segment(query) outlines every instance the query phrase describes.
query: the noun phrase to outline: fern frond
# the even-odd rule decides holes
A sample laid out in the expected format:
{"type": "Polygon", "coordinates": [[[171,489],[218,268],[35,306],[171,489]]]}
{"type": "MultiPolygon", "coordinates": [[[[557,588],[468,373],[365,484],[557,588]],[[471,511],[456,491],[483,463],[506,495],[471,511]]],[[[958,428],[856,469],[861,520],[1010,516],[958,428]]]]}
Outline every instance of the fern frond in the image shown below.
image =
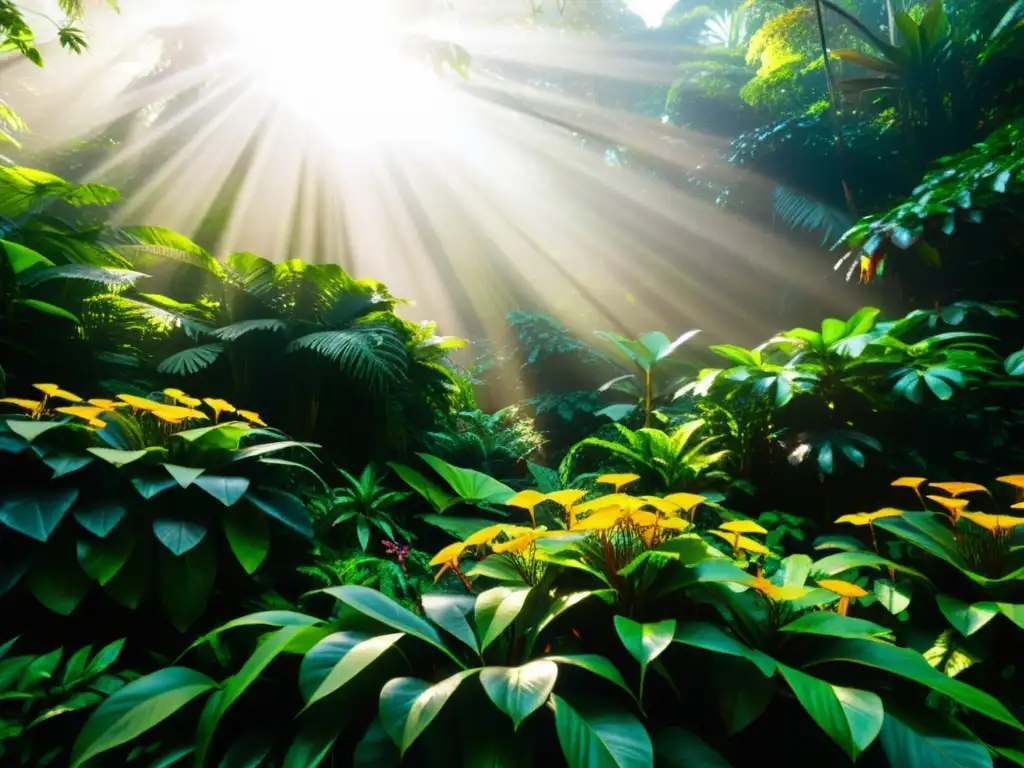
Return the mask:
{"type": "Polygon", "coordinates": [[[803,229],[811,232],[818,231],[823,232],[822,245],[847,231],[855,223],[847,213],[822,202],[803,195],[783,186],[776,186],[773,192],[773,212],[792,229],[803,229]]]}
{"type": "Polygon", "coordinates": [[[68,264],[30,270],[20,277],[19,284],[26,286],[32,286],[58,279],[71,279],[82,280],[97,283],[112,289],[125,287],[134,285],[135,281],[149,276],[143,273],[130,270],[109,268],[98,266],[82,264],[68,264]]]}
{"type": "Polygon", "coordinates": [[[338,363],[341,369],[353,378],[375,389],[383,389],[405,379],[409,360],[402,338],[393,328],[375,324],[360,324],[347,329],[325,331],[309,334],[293,341],[288,348],[289,352],[307,350],[338,363]]]}
{"type": "Polygon", "coordinates": [[[158,366],[158,372],[176,375],[192,375],[208,367],[216,361],[224,350],[223,344],[215,343],[184,350],[165,359],[158,366]]]}
{"type": "Polygon", "coordinates": [[[253,319],[218,328],[210,332],[209,335],[220,340],[229,342],[234,341],[251,332],[275,332],[287,330],[287,323],[278,319],[253,319]]]}

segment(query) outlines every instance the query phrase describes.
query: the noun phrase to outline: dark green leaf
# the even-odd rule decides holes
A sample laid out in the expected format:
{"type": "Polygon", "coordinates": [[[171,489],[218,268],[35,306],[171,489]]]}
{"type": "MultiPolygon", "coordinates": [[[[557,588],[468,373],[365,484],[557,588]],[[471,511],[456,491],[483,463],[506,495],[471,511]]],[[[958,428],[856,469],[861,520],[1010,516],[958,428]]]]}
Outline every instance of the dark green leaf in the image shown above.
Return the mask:
{"type": "Polygon", "coordinates": [[[338,632],[320,640],[303,658],[299,672],[299,686],[308,707],[339,689],[366,668],[403,637],[404,633],[375,636],[370,636],[355,632],[338,632]]]}
{"type": "Polygon", "coordinates": [[[888,710],[885,715],[880,741],[890,765],[911,768],[992,768],[994,762],[985,746],[950,727],[933,713],[926,719],[913,718],[888,710]]]}
{"type": "Polygon", "coordinates": [[[557,735],[569,768],[650,768],[654,763],[653,745],[647,732],[639,721],[627,712],[610,707],[598,707],[574,708],[564,699],[556,695],[552,695],[555,711],[555,720],[557,735]]]}
{"type": "Polygon", "coordinates": [[[557,664],[549,660],[536,660],[519,667],[487,667],[480,671],[480,681],[486,693],[496,707],[512,719],[515,731],[524,720],[546,702],[554,687],[558,672],[557,664]]]}
{"type": "Polygon", "coordinates": [[[255,509],[236,506],[226,511],[223,517],[223,526],[226,537],[233,552],[246,573],[251,574],[256,571],[268,555],[271,543],[269,524],[266,516],[255,509]]]}
{"type": "Polygon", "coordinates": [[[132,532],[124,530],[104,538],[98,538],[87,535],[82,536],[77,543],[78,562],[87,575],[102,586],[107,584],[123,568],[134,548],[137,539],[132,532]]]}
{"type": "MultiPolygon", "coordinates": [[[[225,506],[230,507],[239,501],[249,489],[250,482],[247,477],[217,476],[205,474],[194,479],[193,484],[205,491],[219,501],[225,506]]],[[[249,495],[250,501],[253,496],[249,495]]]]}
{"type": "Polygon", "coordinates": [[[439,593],[424,594],[421,601],[424,612],[430,620],[460,640],[472,649],[476,653],[480,652],[479,645],[475,634],[468,618],[474,611],[476,599],[473,595],[459,595],[439,593]]]}
{"type": "Polygon", "coordinates": [[[436,717],[463,680],[479,670],[464,670],[434,685],[414,678],[396,678],[389,681],[381,691],[379,713],[381,725],[398,747],[402,756],[436,717]]]}
{"type": "Polygon", "coordinates": [[[208,533],[206,526],[201,523],[163,518],[154,519],[152,526],[154,534],[159,541],[176,557],[184,554],[192,550],[201,543],[208,533]]]}
{"type": "Polygon", "coordinates": [[[657,765],[663,765],[669,768],[733,768],[728,761],[696,735],[680,728],[670,727],[659,732],[653,739],[653,746],[657,765]]]}
{"type": "Polygon", "coordinates": [[[292,494],[272,488],[262,487],[257,487],[249,490],[245,498],[263,512],[306,538],[312,538],[313,532],[312,525],[307,508],[292,494]]]}
{"type": "Polygon", "coordinates": [[[46,542],[77,498],[79,491],[73,488],[64,489],[40,489],[30,492],[5,494],[6,498],[0,504],[0,522],[9,528],[41,542],[46,542]]]}
{"type": "Polygon", "coordinates": [[[159,573],[160,591],[163,604],[174,626],[181,632],[185,632],[204,611],[216,577],[217,563],[215,551],[208,541],[178,557],[167,555],[161,558],[159,573]]]}

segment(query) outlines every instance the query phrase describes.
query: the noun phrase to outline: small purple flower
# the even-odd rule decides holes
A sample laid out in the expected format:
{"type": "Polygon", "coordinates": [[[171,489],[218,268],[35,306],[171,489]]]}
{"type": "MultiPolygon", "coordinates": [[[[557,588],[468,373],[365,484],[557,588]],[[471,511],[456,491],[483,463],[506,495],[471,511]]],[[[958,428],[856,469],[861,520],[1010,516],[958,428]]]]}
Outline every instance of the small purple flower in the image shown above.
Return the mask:
{"type": "Polygon", "coordinates": [[[403,573],[407,573],[406,558],[410,549],[409,545],[400,545],[393,541],[384,539],[382,543],[387,554],[396,556],[403,573]]]}

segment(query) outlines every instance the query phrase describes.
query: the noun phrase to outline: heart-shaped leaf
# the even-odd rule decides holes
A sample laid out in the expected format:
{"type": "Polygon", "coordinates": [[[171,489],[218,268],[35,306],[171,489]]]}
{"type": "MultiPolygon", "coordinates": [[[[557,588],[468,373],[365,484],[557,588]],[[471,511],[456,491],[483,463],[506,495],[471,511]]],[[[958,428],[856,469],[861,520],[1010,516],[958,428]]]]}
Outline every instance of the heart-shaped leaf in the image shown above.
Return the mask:
{"type": "Polygon", "coordinates": [[[463,680],[478,670],[464,670],[434,685],[414,678],[396,678],[389,681],[382,690],[380,698],[379,715],[382,726],[398,747],[402,756],[436,717],[463,680]]]}
{"type": "Polygon", "coordinates": [[[352,679],[373,662],[405,635],[400,633],[377,636],[370,636],[355,632],[339,632],[320,640],[303,658],[299,672],[299,687],[306,701],[306,708],[337,690],[352,679]]]}
{"type": "Polygon", "coordinates": [[[48,489],[43,488],[29,492],[5,494],[6,498],[0,505],[0,523],[39,542],[46,542],[77,498],[79,493],[78,489],[48,489]]]}
{"type": "Polygon", "coordinates": [[[208,530],[205,525],[195,522],[165,518],[159,518],[153,521],[152,528],[157,539],[175,556],[181,556],[195,548],[206,537],[208,530]]]}
{"type": "Polygon", "coordinates": [[[549,660],[536,660],[519,667],[487,667],[480,671],[480,681],[486,693],[496,707],[512,719],[516,731],[524,719],[542,706],[546,702],[554,687],[558,672],[557,664],[549,660]]]}

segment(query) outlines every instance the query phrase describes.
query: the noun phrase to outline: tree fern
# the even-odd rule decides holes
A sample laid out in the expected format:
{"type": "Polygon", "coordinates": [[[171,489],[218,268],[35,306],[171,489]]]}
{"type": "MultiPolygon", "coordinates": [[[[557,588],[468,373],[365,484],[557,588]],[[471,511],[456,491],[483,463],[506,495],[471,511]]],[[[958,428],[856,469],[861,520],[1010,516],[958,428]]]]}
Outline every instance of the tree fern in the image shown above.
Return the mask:
{"type": "Polygon", "coordinates": [[[224,351],[223,345],[219,343],[213,343],[185,350],[168,357],[158,365],[158,372],[176,375],[192,375],[208,367],[216,361],[224,351]]]}
{"type": "Polygon", "coordinates": [[[803,229],[811,232],[822,231],[822,245],[849,230],[855,223],[846,212],[822,202],[803,195],[783,186],[776,186],[773,192],[773,209],[775,214],[792,229],[803,229]]]}
{"type": "Polygon", "coordinates": [[[408,369],[409,359],[402,337],[392,328],[377,324],[362,324],[345,329],[323,331],[309,334],[293,341],[288,347],[289,352],[307,350],[338,363],[341,369],[354,379],[374,389],[385,389],[405,379],[408,369]]]}

